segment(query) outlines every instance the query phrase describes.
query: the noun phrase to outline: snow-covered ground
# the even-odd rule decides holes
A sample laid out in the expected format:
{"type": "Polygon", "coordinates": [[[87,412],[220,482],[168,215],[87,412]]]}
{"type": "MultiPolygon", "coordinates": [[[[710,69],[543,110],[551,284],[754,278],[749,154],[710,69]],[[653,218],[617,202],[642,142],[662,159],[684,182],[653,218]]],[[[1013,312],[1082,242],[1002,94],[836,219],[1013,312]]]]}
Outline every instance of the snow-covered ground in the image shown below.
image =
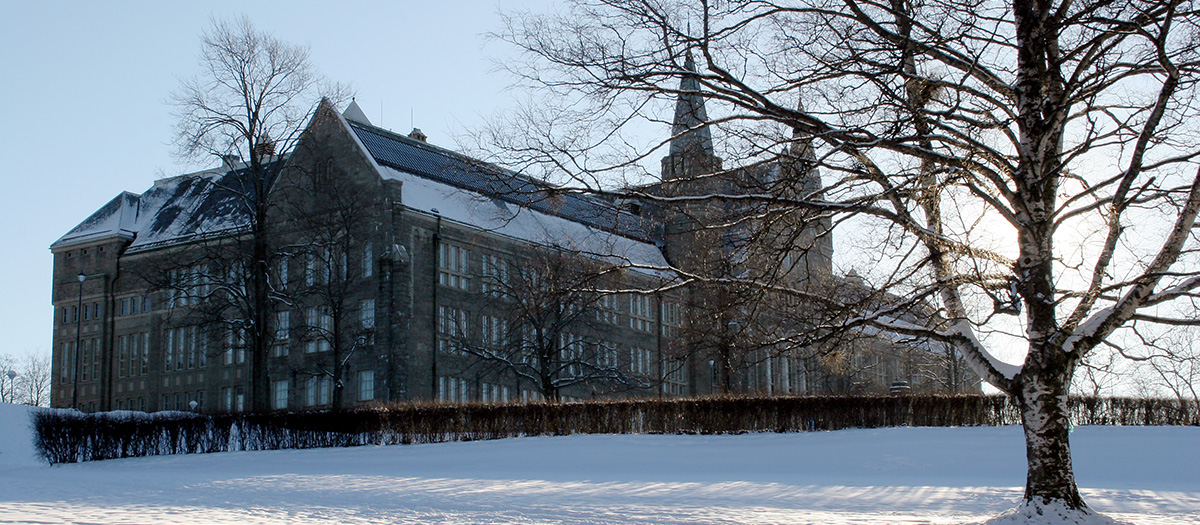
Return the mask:
{"type": "MultiPolygon", "coordinates": [[[[515,439],[484,442],[139,458],[47,467],[32,454],[26,408],[0,404],[0,523],[150,523],[651,524],[896,524],[980,522],[1017,506],[1024,480],[1023,442],[1019,428],[912,428],[724,436],[603,435],[515,439]]],[[[1114,518],[1140,524],[1200,524],[1200,427],[1081,427],[1072,435],[1078,481],[1092,507],[1114,518]]]]}

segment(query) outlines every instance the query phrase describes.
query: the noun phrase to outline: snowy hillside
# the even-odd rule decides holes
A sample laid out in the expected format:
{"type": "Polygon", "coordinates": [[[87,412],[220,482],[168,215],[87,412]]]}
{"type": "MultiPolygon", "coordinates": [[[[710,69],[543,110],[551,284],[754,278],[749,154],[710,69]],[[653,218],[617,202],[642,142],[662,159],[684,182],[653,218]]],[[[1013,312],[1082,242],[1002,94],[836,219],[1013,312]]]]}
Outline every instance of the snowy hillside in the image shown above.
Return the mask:
{"type": "MultiPolygon", "coordinates": [[[[0,523],[287,523],[708,524],[727,523],[898,524],[979,522],[1016,506],[1024,482],[1023,445],[1019,428],[912,428],[727,436],[597,435],[421,445],[141,458],[48,467],[32,456],[26,408],[0,404],[0,523]]],[[[1090,505],[1112,517],[1141,524],[1200,524],[1200,427],[1082,427],[1072,434],[1079,482],[1090,505]]]]}

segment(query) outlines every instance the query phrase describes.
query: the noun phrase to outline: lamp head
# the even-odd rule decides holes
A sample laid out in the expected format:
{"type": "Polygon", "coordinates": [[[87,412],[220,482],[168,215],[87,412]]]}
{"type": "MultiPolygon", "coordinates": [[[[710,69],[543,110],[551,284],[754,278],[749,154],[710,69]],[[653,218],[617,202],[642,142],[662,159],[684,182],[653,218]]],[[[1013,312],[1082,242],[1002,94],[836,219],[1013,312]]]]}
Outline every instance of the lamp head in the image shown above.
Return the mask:
{"type": "Polygon", "coordinates": [[[81,283],[85,281],[87,277],[85,273],[80,272],[77,276],[78,281],[81,283]]]}

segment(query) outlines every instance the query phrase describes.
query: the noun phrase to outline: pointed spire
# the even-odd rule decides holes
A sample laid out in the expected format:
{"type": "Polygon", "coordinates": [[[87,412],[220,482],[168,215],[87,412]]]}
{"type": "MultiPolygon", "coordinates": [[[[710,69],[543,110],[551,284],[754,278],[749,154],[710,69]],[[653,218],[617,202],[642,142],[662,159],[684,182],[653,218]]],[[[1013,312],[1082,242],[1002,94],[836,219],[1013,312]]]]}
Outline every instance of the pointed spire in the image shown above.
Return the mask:
{"type": "MultiPolygon", "coordinates": [[[[817,167],[817,161],[812,137],[804,133],[798,128],[794,128],[791,142],[788,147],[788,154],[792,160],[795,175],[801,178],[800,190],[807,194],[818,192],[822,189],[821,175],[817,167]]],[[[797,110],[803,114],[805,110],[802,96],[797,102],[797,110]]]]}
{"type": "MultiPolygon", "coordinates": [[[[680,84],[680,94],[676,104],[674,119],[672,127],[672,140],[670,146],[670,156],[687,153],[714,156],[711,130],[705,125],[708,120],[698,78],[695,74],[683,75],[680,84]]],[[[695,73],[696,67],[692,54],[688,52],[684,66],[686,70],[695,73]]]]}

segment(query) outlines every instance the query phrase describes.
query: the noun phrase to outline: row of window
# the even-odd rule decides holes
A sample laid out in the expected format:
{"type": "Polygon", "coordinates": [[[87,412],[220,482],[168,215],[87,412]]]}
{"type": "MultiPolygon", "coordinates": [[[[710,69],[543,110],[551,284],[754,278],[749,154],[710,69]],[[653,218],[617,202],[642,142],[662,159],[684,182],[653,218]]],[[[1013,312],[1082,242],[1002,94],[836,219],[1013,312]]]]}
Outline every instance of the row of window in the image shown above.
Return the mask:
{"type": "MultiPolygon", "coordinates": [[[[232,264],[227,268],[222,268],[215,264],[201,264],[188,267],[174,269],[168,272],[168,307],[185,306],[197,304],[207,298],[215,289],[217,283],[245,283],[245,268],[240,264],[232,264]]],[[[342,280],[349,279],[351,266],[348,255],[344,253],[339,256],[332,255],[328,247],[319,247],[300,256],[303,263],[303,281],[307,287],[331,282],[335,274],[342,280]]],[[[276,258],[272,279],[279,290],[287,290],[292,282],[291,265],[292,256],[281,255],[276,258]]],[[[368,242],[362,247],[359,276],[367,278],[374,276],[374,253],[372,243],[368,242]]],[[[131,301],[129,308],[131,313],[137,313],[137,305],[131,301]]],[[[143,311],[148,311],[148,298],[144,298],[143,311]]]]}
{"type": "Polygon", "coordinates": [[[77,349],[75,341],[63,343],[60,355],[60,372],[59,383],[69,383],[75,380],[76,363],[79,363],[78,372],[78,381],[100,380],[102,344],[99,338],[81,339],[77,349]]]}
{"type": "MultiPolygon", "coordinates": [[[[80,256],[85,256],[90,254],[92,249],[90,248],[83,248],[77,251],[80,256]]],[[[99,245],[94,248],[97,253],[104,253],[107,247],[103,245],[99,245]]],[[[74,258],[77,252],[74,250],[70,250],[65,253],[66,258],[74,258]]]]}
{"type": "MultiPolygon", "coordinates": [[[[464,290],[469,290],[470,276],[468,268],[469,250],[460,246],[443,242],[438,244],[438,282],[443,286],[464,290]]],[[[481,257],[481,270],[480,289],[484,294],[501,295],[505,293],[505,287],[509,285],[510,269],[508,261],[496,255],[484,253],[481,257]]],[[[644,332],[651,332],[653,325],[651,299],[648,295],[632,294],[620,294],[628,296],[629,310],[629,327],[644,332]]],[[[620,325],[621,315],[620,295],[610,293],[600,298],[599,320],[615,325],[620,325]]],[[[672,327],[679,326],[680,319],[678,313],[679,305],[671,303],[663,302],[663,323],[672,327]]],[[[531,288],[536,290],[538,277],[536,273],[530,275],[531,288]]]]}
{"type": "MultiPolygon", "coordinates": [[[[516,396],[510,386],[486,382],[480,382],[477,387],[472,387],[471,380],[450,376],[439,376],[436,399],[440,401],[465,403],[466,402],[479,401],[487,403],[505,403],[516,400],[516,396]]],[[[521,402],[533,402],[542,401],[546,399],[540,391],[531,389],[519,389],[519,397],[521,402]]],[[[580,401],[577,397],[561,396],[560,400],[564,402],[580,401]]]]}
{"type": "MultiPolygon", "coordinates": [[[[103,316],[103,302],[94,302],[82,305],[82,310],[78,305],[62,307],[61,318],[63,323],[74,323],[80,321],[80,315],[82,311],[82,320],[100,320],[103,316]]],[[[117,301],[117,316],[123,316],[151,312],[151,300],[149,296],[136,296],[123,298],[117,301]]]]}
{"type": "Polygon", "coordinates": [[[103,305],[100,301],[81,305],[68,306],[62,308],[62,316],[61,318],[63,323],[75,323],[80,321],[80,315],[82,311],[82,321],[94,320],[98,320],[102,318],[103,314],[103,305]]]}
{"type": "MultiPolygon", "coordinates": [[[[330,341],[333,335],[333,317],[327,307],[309,307],[304,310],[304,324],[296,327],[302,331],[302,338],[305,342],[304,353],[316,353],[330,350],[330,341]]],[[[275,324],[273,355],[277,357],[287,356],[290,352],[288,344],[292,335],[291,311],[285,310],[275,313],[274,326],[275,324]]],[[[370,343],[374,339],[369,337],[375,326],[375,299],[364,299],[359,302],[358,328],[362,331],[363,342],[370,343]]]]}
{"type": "MultiPolygon", "coordinates": [[[[310,376],[302,382],[303,396],[303,405],[307,407],[326,405],[331,404],[332,382],[330,376],[310,376]]],[[[364,370],[355,373],[357,387],[356,392],[356,400],[360,402],[374,401],[375,397],[375,370],[364,370]]],[[[291,397],[291,380],[280,380],[272,382],[272,409],[281,410],[288,408],[291,397]]]]}

